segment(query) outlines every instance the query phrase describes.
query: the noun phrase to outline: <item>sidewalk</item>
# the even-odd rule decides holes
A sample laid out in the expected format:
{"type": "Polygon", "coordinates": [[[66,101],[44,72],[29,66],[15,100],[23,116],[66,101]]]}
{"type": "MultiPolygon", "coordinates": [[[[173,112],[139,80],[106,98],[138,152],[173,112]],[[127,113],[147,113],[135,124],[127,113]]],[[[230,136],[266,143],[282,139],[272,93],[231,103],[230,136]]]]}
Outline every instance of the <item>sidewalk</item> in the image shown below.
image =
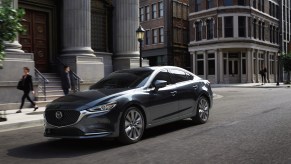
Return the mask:
{"type": "Polygon", "coordinates": [[[260,83],[241,83],[239,84],[211,84],[211,87],[214,88],[224,88],[228,87],[235,88],[290,88],[291,86],[291,85],[287,85],[282,83],[281,82],[279,86],[276,85],[276,83],[267,83],[263,85],[260,83]]]}
{"type": "Polygon", "coordinates": [[[43,124],[43,119],[44,107],[40,107],[37,111],[33,112],[33,108],[27,108],[22,110],[22,113],[15,114],[17,110],[7,110],[6,113],[7,121],[1,122],[0,123],[0,132],[2,132],[12,130],[20,129],[38,126],[42,126],[44,123],[43,124]]]}

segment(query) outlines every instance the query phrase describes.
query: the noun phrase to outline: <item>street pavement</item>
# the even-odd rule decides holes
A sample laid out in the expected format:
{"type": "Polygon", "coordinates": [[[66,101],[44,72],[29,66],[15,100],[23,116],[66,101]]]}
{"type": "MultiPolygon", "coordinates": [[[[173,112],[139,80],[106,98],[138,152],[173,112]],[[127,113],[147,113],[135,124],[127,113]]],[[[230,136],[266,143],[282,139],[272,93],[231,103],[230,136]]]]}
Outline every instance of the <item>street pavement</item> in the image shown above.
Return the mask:
{"type": "Polygon", "coordinates": [[[209,163],[221,164],[254,163],[284,163],[288,164],[291,163],[291,98],[291,88],[225,88],[219,87],[213,89],[216,94],[222,96],[218,99],[215,99],[209,122],[203,125],[193,125],[189,120],[185,120],[154,128],[146,131],[142,141],[136,144],[124,146],[113,140],[102,140],[98,139],[90,140],[71,140],[49,139],[43,137],[43,127],[37,127],[11,131],[0,132],[0,163],[30,164],[57,163],[95,163],[99,164],[122,163],[162,163],[160,164],[175,163],[181,164],[188,163],[200,164],[209,163]]]}

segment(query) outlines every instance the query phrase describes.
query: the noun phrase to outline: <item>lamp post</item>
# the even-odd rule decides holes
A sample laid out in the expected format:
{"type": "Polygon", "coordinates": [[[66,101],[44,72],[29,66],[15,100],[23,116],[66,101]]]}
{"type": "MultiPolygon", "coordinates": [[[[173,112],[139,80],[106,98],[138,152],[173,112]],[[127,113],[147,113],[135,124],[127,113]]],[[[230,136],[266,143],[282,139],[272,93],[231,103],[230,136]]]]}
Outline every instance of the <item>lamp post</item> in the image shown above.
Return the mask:
{"type": "Polygon", "coordinates": [[[142,27],[141,24],[138,29],[136,31],[136,36],[140,46],[140,55],[139,62],[141,68],[142,66],[142,43],[144,39],[144,35],[145,31],[142,27]]]}
{"type": "Polygon", "coordinates": [[[280,84],[279,85],[280,73],[280,62],[281,52],[279,51],[277,55],[277,61],[278,59],[277,64],[277,84],[275,85],[279,86],[280,84]]]}

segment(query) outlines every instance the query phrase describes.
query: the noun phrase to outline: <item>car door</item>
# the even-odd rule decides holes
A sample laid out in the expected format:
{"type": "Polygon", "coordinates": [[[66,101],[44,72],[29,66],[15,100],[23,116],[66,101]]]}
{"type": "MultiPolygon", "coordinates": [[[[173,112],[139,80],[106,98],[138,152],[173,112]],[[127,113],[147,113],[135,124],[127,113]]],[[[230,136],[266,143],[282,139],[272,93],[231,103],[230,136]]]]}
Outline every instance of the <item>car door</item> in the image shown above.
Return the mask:
{"type": "Polygon", "coordinates": [[[196,108],[197,99],[198,99],[199,82],[196,82],[193,80],[194,78],[195,77],[186,72],[178,69],[171,69],[170,71],[173,82],[174,84],[175,82],[177,90],[177,94],[176,98],[178,99],[178,109],[176,118],[177,117],[192,114],[196,108]]]}
{"type": "Polygon", "coordinates": [[[150,122],[154,124],[156,123],[163,122],[172,118],[175,114],[175,113],[178,109],[178,101],[176,97],[176,87],[172,82],[170,75],[170,73],[166,70],[161,70],[155,77],[152,82],[152,84],[157,80],[164,80],[168,82],[167,86],[163,88],[161,88],[157,91],[154,91],[153,85],[149,90],[149,97],[150,105],[148,108],[149,117],[150,122]]]}

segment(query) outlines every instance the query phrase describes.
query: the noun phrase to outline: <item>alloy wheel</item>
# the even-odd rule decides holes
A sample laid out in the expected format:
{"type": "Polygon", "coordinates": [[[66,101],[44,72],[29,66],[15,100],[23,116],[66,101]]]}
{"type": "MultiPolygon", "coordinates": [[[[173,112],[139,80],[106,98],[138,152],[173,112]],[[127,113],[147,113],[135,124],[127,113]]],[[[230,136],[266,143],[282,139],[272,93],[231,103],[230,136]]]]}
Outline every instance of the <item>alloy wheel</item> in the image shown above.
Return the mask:
{"type": "Polygon", "coordinates": [[[139,139],[141,136],[143,132],[144,121],[142,115],[136,110],[130,110],[125,117],[125,125],[124,123],[125,132],[128,138],[134,141],[139,139]]]}
{"type": "Polygon", "coordinates": [[[206,122],[208,120],[209,114],[209,106],[208,102],[205,98],[201,98],[203,99],[200,99],[198,106],[198,110],[200,119],[204,122],[206,122]]]}

